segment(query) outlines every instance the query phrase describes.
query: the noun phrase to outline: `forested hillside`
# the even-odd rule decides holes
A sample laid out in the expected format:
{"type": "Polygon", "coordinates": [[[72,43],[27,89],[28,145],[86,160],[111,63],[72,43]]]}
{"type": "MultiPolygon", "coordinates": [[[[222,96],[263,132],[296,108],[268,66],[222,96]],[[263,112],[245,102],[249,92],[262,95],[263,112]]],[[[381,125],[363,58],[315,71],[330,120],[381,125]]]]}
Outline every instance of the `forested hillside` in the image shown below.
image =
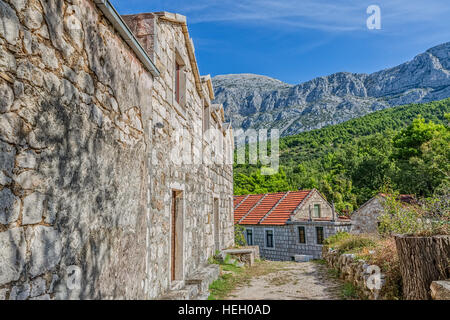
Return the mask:
{"type": "Polygon", "coordinates": [[[450,132],[448,124],[450,109],[450,98],[439,101],[423,104],[414,104],[382,110],[344,123],[280,139],[280,161],[281,169],[278,174],[270,176],[261,176],[259,166],[243,165],[235,165],[235,194],[261,193],[312,188],[316,188],[325,194],[329,201],[334,201],[339,210],[348,209],[353,210],[385,187],[389,187],[402,193],[415,194],[419,196],[428,196],[447,185],[450,171],[450,132]]]}

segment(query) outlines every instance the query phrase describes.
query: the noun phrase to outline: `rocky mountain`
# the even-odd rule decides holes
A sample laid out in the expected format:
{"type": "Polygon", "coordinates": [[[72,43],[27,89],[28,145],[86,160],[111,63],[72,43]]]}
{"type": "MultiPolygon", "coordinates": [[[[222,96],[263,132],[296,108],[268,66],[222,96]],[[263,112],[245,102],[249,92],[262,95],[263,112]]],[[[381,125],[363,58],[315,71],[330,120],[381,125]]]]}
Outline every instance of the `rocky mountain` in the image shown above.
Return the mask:
{"type": "Polygon", "coordinates": [[[438,100],[450,97],[450,41],[432,48],[417,56],[412,60],[401,65],[371,74],[359,74],[344,72],[337,73],[324,77],[320,77],[298,85],[291,85],[265,76],[250,74],[240,74],[220,75],[213,78],[216,97],[215,103],[223,103],[227,120],[232,122],[234,128],[278,128],[284,136],[343,122],[379,110],[400,105],[438,100]]]}

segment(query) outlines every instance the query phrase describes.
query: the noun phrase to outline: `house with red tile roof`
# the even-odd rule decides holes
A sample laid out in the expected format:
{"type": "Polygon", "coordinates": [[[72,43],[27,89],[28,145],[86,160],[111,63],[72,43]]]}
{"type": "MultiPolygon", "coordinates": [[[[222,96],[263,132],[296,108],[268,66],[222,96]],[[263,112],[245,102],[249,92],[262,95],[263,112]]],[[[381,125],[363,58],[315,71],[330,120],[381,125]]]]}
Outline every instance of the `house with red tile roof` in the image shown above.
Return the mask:
{"type": "Polygon", "coordinates": [[[342,218],[337,215],[333,207],[317,189],[275,193],[240,196],[234,196],[234,223],[243,226],[246,240],[248,245],[259,245],[261,257],[271,260],[294,260],[302,258],[321,258],[323,240],[339,231],[351,231],[351,220],[347,218],[342,218]]]}

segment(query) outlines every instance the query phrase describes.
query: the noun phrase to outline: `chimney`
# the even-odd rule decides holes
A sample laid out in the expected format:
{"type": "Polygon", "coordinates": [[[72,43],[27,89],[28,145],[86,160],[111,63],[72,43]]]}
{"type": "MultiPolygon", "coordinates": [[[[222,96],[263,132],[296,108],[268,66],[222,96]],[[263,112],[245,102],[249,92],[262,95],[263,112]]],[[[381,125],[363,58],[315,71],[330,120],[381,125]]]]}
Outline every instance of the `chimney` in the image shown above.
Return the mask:
{"type": "Polygon", "coordinates": [[[142,14],[129,15],[125,15],[121,16],[131,31],[152,60],[155,61],[155,53],[158,49],[157,28],[156,21],[157,23],[157,16],[152,13],[140,13],[142,14]]]}

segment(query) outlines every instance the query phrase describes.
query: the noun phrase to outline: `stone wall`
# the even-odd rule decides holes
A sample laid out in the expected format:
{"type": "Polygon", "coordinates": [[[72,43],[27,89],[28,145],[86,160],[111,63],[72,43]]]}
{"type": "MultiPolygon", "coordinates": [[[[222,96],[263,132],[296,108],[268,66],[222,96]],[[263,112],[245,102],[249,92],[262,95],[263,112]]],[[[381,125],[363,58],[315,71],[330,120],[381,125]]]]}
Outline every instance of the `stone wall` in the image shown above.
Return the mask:
{"type": "Polygon", "coordinates": [[[311,209],[311,214],[313,218],[315,218],[314,213],[314,205],[320,205],[320,218],[327,219],[333,219],[333,214],[331,205],[323,198],[317,190],[313,190],[311,194],[308,197],[307,201],[296,210],[292,219],[293,221],[298,220],[310,219],[310,211],[311,209]]]}
{"type": "MultiPolygon", "coordinates": [[[[179,115],[167,98],[172,91],[169,80],[171,67],[160,70],[163,76],[155,81],[130,48],[91,0],[62,1],[28,0],[0,0],[0,295],[0,299],[138,299],[155,298],[170,289],[170,195],[172,189],[183,190],[185,277],[205,263],[214,250],[212,208],[214,194],[219,199],[220,213],[221,247],[231,246],[233,242],[231,207],[232,187],[232,166],[170,166],[167,161],[169,152],[176,143],[169,138],[180,126],[189,129],[188,139],[197,140],[203,105],[190,75],[187,86],[192,102],[186,109],[185,115],[179,115]],[[154,129],[155,123],[163,123],[165,127],[154,129]]],[[[182,52],[186,41],[180,28],[161,23],[161,37],[170,41],[161,43],[160,66],[170,66],[169,54],[176,42],[182,52]]]]}
{"type": "MultiPolygon", "coordinates": [[[[232,164],[214,165],[205,165],[200,159],[210,145],[203,138],[203,107],[211,102],[206,83],[196,84],[195,71],[195,61],[191,59],[183,29],[183,23],[176,20],[177,16],[170,20],[165,19],[163,14],[142,14],[131,16],[124,16],[125,20],[149,54],[153,57],[162,75],[155,80],[153,94],[153,124],[160,123],[162,127],[153,131],[154,146],[152,154],[152,175],[158,178],[153,181],[151,191],[152,208],[150,242],[151,250],[149,266],[152,271],[150,281],[159,285],[154,287],[151,296],[157,296],[165,292],[160,290],[170,285],[170,253],[171,193],[173,189],[182,191],[184,204],[184,272],[186,276],[192,273],[212,256],[215,250],[213,205],[215,197],[219,201],[220,249],[234,245],[234,232],[232,214],[232,201],[233,187],[232,164]],[[175,81],[174,76],[175,62],[181,60],[184,65],[183,69],[186,73],[185,86],[185,106],[179,105],[175,100],[175,81]]],[[[229,139],[232,134],[231,130],[226,132],[227,150],[232,152],[232,143],[229,139]]]]}
{"type": "Polygon", "coordinates": [[[355,255],[351,254],[340,254],[335,250],[324,247],[323,250],[323,258],[327,263],[329,267],[339,271],[340,278],[350,282],[358,288],[358,291],[361,298],[366,298],[372,300],[382,299],[385,298],[383,290],[383,286],[385,283],[385,274],[380,273],[379,277],[380,281],[380,289],[378,289],[374,286],[366,285],[372,281],[369,277],[374,273],[375,269],[361,259],[356,259],[355,255]],[[372,287],[372,289],[368,288],[372,287]]]}
{"type": "Polygon", "coordinates": [[[356,211],[351,216],[353,223],[352,233],[358,233],[356,234],[365,233],[378,233],[378,218],[380,214],[384,211],[380,197],[374,197],[367,202],[356,211]]]}
{"type": "Polygon", "coordinates": [[[323,222],[315,221],[309,222],[305,221],[303,222],[292,222],[287,225],[281,226],[244,226],[246,230],[249,228],[253,229],[253,235],[254,245],[258,245],[260,249],[260,254],[264,259],[279,261],[292,261],[295,255],[303,254],[312,256],[316,259],[322,258],[322,249],[323,245],[317,243],[316,227],[323,227],[324,235],[324,239],[338,232],[350,230],[351,224],[339,222],[323,222]],[[265,239],[265,230],[274,230],[274,247],[267,249],[265,239]],[[305,244],[299,243],[298,227],[305,226],[306,240],[305,244]]]}

